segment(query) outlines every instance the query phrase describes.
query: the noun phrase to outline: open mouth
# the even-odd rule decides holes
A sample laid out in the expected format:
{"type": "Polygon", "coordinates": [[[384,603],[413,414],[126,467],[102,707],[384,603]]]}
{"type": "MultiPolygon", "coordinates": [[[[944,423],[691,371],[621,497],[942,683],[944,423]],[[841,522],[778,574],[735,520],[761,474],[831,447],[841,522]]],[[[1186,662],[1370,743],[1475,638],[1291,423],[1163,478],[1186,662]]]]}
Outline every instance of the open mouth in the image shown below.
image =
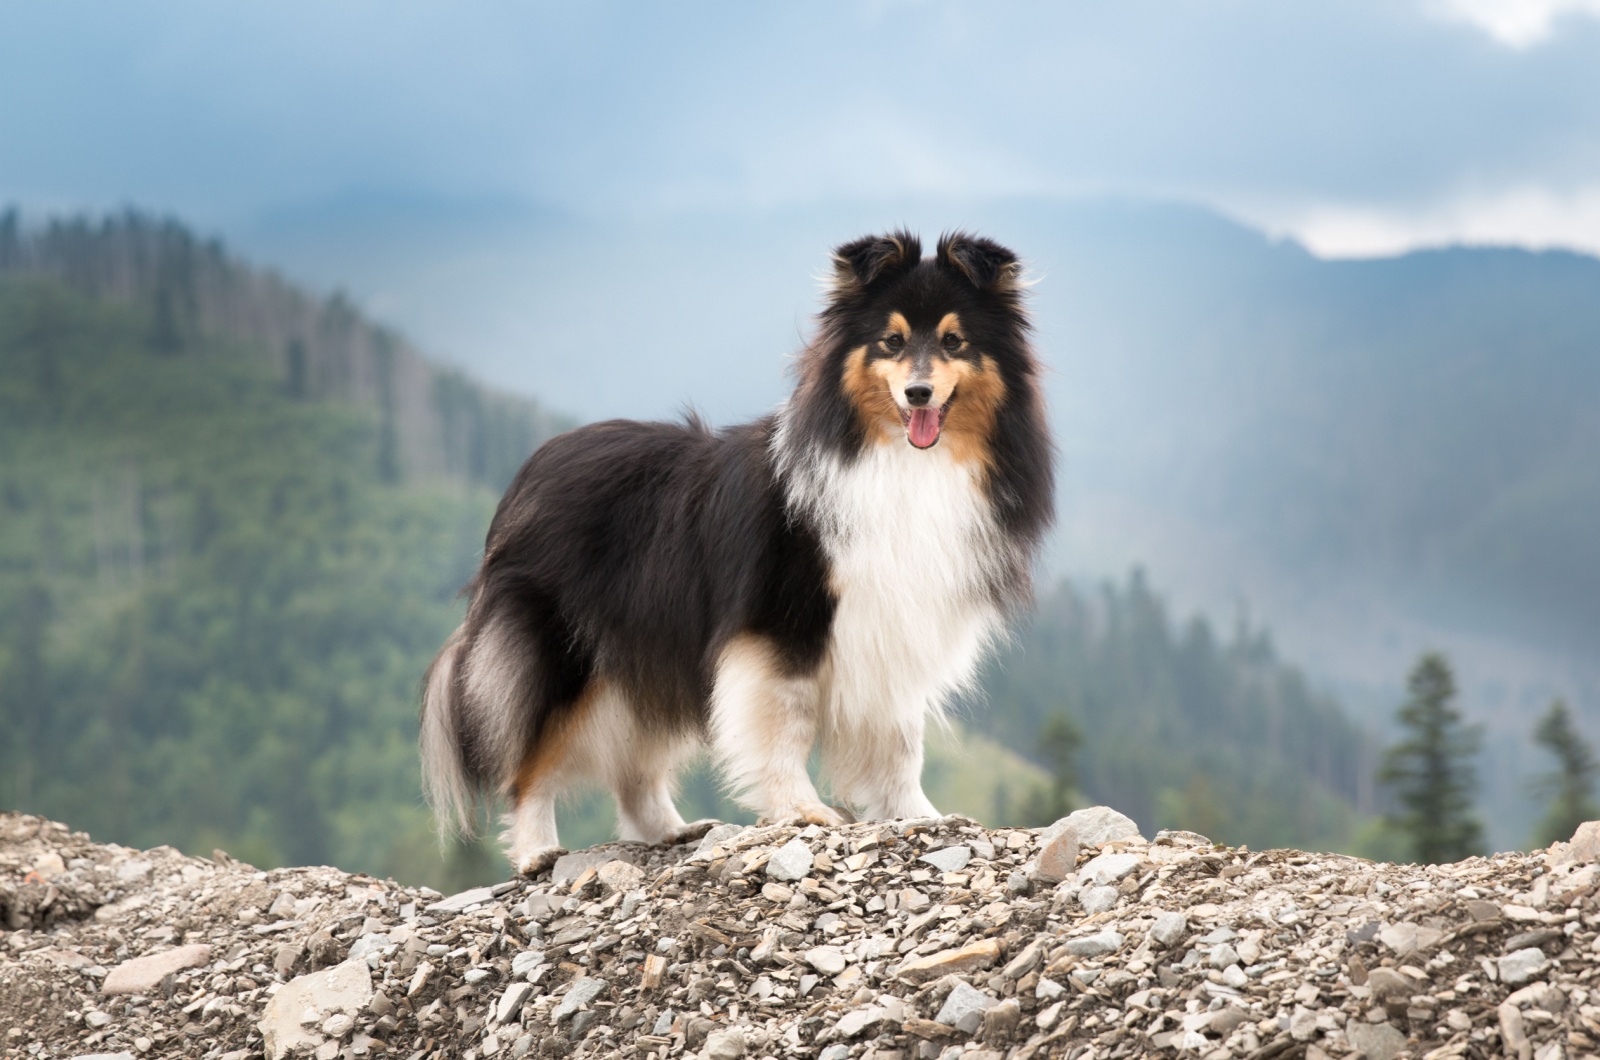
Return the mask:
{"type": "Polygon", "coordinates": [[[910,444],[919,449],[926,449],[936,444],[940,437],[944,421],[948,411],[955,399],[956,394],[953,390],[950,397],[942,406],[907,409],[902,408],[898,410],[910,444]]]}

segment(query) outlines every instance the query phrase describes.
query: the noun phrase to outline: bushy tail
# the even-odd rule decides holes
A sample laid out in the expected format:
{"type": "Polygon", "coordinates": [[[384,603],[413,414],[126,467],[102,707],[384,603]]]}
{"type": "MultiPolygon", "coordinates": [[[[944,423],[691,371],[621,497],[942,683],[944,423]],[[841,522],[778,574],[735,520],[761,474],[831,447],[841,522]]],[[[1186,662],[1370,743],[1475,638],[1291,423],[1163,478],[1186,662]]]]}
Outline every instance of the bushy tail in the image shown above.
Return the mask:
{"type": "Polygon", "coordinates": [[[455,834],[470,835],[475,833],[476,788],[468,772],[460,737],[461,690],[457,675],[465,627],[459,627],[448,639],[428,670],[424,679],[420,726],[420,744],[424,790],[444,836],[455,834]]]}

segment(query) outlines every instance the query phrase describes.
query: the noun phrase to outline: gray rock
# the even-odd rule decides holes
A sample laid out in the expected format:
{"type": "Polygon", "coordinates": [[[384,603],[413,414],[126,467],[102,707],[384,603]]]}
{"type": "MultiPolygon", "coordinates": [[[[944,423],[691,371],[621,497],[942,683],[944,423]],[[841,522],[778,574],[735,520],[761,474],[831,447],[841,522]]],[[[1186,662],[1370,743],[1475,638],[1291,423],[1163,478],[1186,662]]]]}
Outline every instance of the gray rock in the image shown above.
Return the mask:
{"type": "Polygon", "coordinates": [[[115,1053],[75,1054],[71,1060],[135,1060],[135,1055],[127,1050],[115,1053]]]}
{"type": "Polygon", "coordinates": [[[582,1006],[594,1001],[607,989],[608,984],[603,979],[588,977],[574,979],[552,1015],[552,1022],[558,1022],[573,1015],[582,1006]]]}
{"type": "Polygon", "coordinates": [[[526,982],[513,982],[502,995],[495,1009],[495,1022],[499,1024],[509,1023],[516,1018],[526,1000],[533,990],[533,985],[526,982]]]}
{"type": "Polygon", "coordinates": [[[1368,1060],[1391,1060],[1406,1047],[1406,1037],[1388,1022],[1373,1024],[1352,1018],[1345,1025],[1346,1036],[1352,1048],[1364,1054],[1368,1060]]]}
{"type": "Polygon", "coordinates": [[[1415,989],[1413,982],[1406,976],[1390,968],[1380,967],[1369,971],[1366,985],[1371,993],[1373,1000],[1382,1003],[1392,1000],[1405,1001],[1411,997],[1415,989]]]}
{"type": "Polygon", "coordinates": [[[828,946],[820,946],[808,950],[804,955],[805,961],[820,974],[833,976],[841,973],[847,965],[842,951],[838,947],[828,946]]]}
{"type": "Polygon", "coordinates": [[[971,858],[972,851],[967,845],[961,845],[941,848],[922,855],[918,860],[944,872],[956,872],[966,867],[971,858]]]}
{"type": "Polygon", "coordinates": [[[725,844],[745,830],[746,826],[725,823],[713,827],[702,837],[697,846],[696,853],[708,853],[714,847],[725,844]]]}
{"type": "Polygon", "coordinates": [[[1075,832],[1081,845],[1085,847],[1093,847],[1107,842],[1140,837],[1138,826],[1129,818],[1107,806],[1096,806],[1075,811],[1046,828],[1041,838],[1042,845],[1046,845],[1068,828],[1075,832]]]}
{"type": "Polygon", "coordinates": [[[1006,883],[1008,892],[1017,896],[1027,896],[1031,891],[1031,883],[1029,878],[1025,873],[1018,871],[1009,874],[1006,883]]]}
{"type": "Polygon", "coordinates": [[[1542,974],[1549,965],[1549,960],[1541,949],[1531,947],[1515,951],[1499,958],[1497,963],[1501,981],[1509,985],[1521,984],[1542,974]]]}
{"type": "Polygon", "coordinates": [[[365,960],[356,959],[324,970],[299,977],[284,986],[269,1002],[257,1026],[263,1038],[263,1048],[269,1060],[279,1060],[298,1049],[311,1049],[321,1044],[321,1036],[307,1029],[306,1020],[308,1013],[315,1013],[317,1023],[338,1012],[357,1017],[373,998],[371,972],[365,960]]]}
{"type": "Polygon", "coordinates": [[[657,1036],[664,1036],[669,1035],[677,1014],[670,1007],[662,1011],[653,1026],[651,1033],[657,1036]]]}
{"type": "Polygon", "coordinates": [[[166,976],[188,968],[204,966],[211,961],[211,946],[201,944],[180,947],[128,960],[114,968],[108,973],[101,987],[102,994],[151,994],[166,976]]]}
{"type": "Polygon", "coordinates": [[[847,1039],[857,1037],[870,1028],[874,1027],[883,1021],[885,1015],[884,1010],[875,1006],[868,1006],[846,1012],[835,1025],[836,1033],[841,1037],[847,1039]]]}
{"type": "Polygon", "coordinates": [[[1136,854],[1107,852],[1099,855],[1087,862],[1078,872],[1078,878],[1081,884],[1106,885],[1115,883],[1138,869],[1145,859],[1136,854]]]}
{"type": "Polygon", "coordinates": [[[998,1004],[997,999],[958,980],[934,1018],[936,1022],[959,1029],[970,1034],[977,1030],[984,1012],[998,1004]]]}
{"type": "Polygon", "coordinates": [[[766,872],[769,877],[782,881],[795,881],[805,878],[811,871],[814,861],[812,852],[807,844],[799,838],[795,838],[773,852],[766,866],[766,872]]]}
{"type": "Polygon", "coordinates": [[[1086,888],[1080,896],[1079,901],[1086,915],[1092,915],[1112,909],[1116,906],[1121,896],[1117,888],[1107,885],[1086,888]]]}
{"type": "Polygon", "coordinates": [[[1223,943],[1213,947],[1209,955],[1208,962],[1212,968],[1224,969],[1239,962],[1239,955],[1233,946],[1227,943],[1223,943]]]}
{"type": "Polygon", "coordinates": [[[611,860],[599,866],[597,876],[602,885],[616,892],[627,892],[640,886],[644,879],[644,871],[629,862],[619,860],[611,860]]]}
{"type": "Polygon", "coordinates": [[[744,1030],[738,1026],[714,1031],[708,1035],[702,1055],[706,1060],[739,1060],[746,1052],[746,1042],[744,1030]]]}
{"type": "Polygon", "coordinates": [[[1068,952],[1074,956],[1093,957],[1115,952],[1120,949],[1124,941],[1124,935],[1108,928],[1093,935],[1067,940],[1066,947],[1068,952]]]}
{"type": "Polygon", "coordinates": [[[850,1047],[842,1043],[835,1043],[824,1048],[818,1055],[818,1060],[847,1060],[850,1054],[850,1047]]]}
{"type": "Polygon", "coordinates": [[[346,958],[352,960],[379,953],[391,944],[391,940],[387,934],[374,933],[361,936],[351,947],[346,958]]]}
{"type": "Polygon", "coordinates": [[[1170,948],[1182,941],[1189,934],[1189,927],[1186,915],[1171,911],[1158,914],[1149,932],[1150,939],[1162,947],[1170,948]]]}
{"type": "Polygon", "coordinates": [[[446,913],[457,913],[467,908],[490,901],[494,896],[494,887],[486,886],[466,890],[425,907],[430,914],[446,913]]]}
{"type": "Polygon", "coordinates": [[[513,978],[519,979],[524,978],[535,969],[545,962],[545,956],[542,950],[531,949],[518,952],[513,957],[511,966],[513,978]]]}
{"type": "Polygon", "coordinates": [[[1317,1012],[1303,1005],[1296,1005],[1289,1022],[1289,1031],[1292,1038],[1299,1042],[1307,1042],[1316,1036],[1318,1030],[1317,1025],[1317,1012]]]}
{"type": "Polygon", "coordinates": [[[551,871],[551,884],[555,887],[568,887],[573,883],[589,868],[596,868],[616,858],[616,853],[600,850],[589,850],[563,855],[557,859],[551,871]]]}

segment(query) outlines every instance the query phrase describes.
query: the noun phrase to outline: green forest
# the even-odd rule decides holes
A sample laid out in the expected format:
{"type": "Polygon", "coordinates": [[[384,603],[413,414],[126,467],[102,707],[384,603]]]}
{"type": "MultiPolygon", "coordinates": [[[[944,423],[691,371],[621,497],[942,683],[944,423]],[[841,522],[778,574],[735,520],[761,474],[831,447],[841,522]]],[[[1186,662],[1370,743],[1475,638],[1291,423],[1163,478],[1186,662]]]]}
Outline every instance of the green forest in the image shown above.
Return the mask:
{"type": "MultiPolygon", "coordinates": [[[[111,842],[225,851],[259,866],[323,862],[446,888],[503,873],[488,843],[441,852],[419,793],[415,740],[418,680],[453,624],[498,493],[525,455],[566,421],[432,365],[338,297],[318,298],[244,264],[172,224],[129,215],[102,223],[74,222],[29,235],[0,218],[0,733],[0,807],[47,814],[111,842]]],[[[1176,624],[1155,591],[1137,573],[1121,585],[1055,586],[929,754],[929,791],[939,805],[996,823],[1039,824],[1070,803],[1109,802],[1149,827],[1188,828],[1227,842],[1383,852],[1370,782],[1377,748],[1274,652],[1267,632],[1242,626],[1222,638],[1203,617],[1176,624]]],[[[571,845],[603,839],[609,824],[603,799],[584,800],[567,809],[563,835],[571,845]]],[[[703,771],[685,781],[685,816],[733,814],[703,771]]]]}

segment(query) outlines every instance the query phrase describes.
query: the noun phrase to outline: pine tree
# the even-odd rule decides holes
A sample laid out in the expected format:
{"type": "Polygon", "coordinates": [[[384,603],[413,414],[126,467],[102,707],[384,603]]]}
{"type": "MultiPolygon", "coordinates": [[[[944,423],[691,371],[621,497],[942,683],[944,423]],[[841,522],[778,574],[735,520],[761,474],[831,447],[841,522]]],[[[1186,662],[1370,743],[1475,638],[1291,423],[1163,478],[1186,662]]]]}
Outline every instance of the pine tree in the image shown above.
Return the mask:
{"type": "Polygon", "coordinates": [[[1393,787],[1404,812],[1391,817],[1391,823],[1409,836],[1418,862],[1427,863],[1453,862],[1483,850],[1482,824],[1471,811],[1476,775],[1470,759],[1477,752],[1482,732],[1476,727],[1467,727],[1453,704],[1457,691],[1450,666],[1445,656],[1431,651],[1421,657],[1408,678],[1409,698],[1396,715],[1407,736],[1388,750],[1378,779],[1393,787]]]}
{"type": "Polygon", "coordinates": [[[1600,771],[1593,749],[1576,731],[1569,709],[1563,700],[1557,698],[1535,727],[1535,741],[1557,759],[1558,767],[1535,784],[1536,793],[1552,800],[1549,809],[1536,834],[1536,846],[1547,846],[1555,841],[1569,839],[1580,823],[1600,817],[1600,810],[1595,801],[1595,783],[1600,771]]]}
{"type": "Polygon", "coordinates": [[[1065,712],[1057,712],[1044,721],[1036,737],[1037,752],[1050,770],[1051,778],[1048,788],[1031,792],[1021,806],[1021,816],[1032,825],[1046,825],[1063,817],[1073,811],[1078,782],[1075,760],[1083,741],[1081,730],[1065,712]]]}

